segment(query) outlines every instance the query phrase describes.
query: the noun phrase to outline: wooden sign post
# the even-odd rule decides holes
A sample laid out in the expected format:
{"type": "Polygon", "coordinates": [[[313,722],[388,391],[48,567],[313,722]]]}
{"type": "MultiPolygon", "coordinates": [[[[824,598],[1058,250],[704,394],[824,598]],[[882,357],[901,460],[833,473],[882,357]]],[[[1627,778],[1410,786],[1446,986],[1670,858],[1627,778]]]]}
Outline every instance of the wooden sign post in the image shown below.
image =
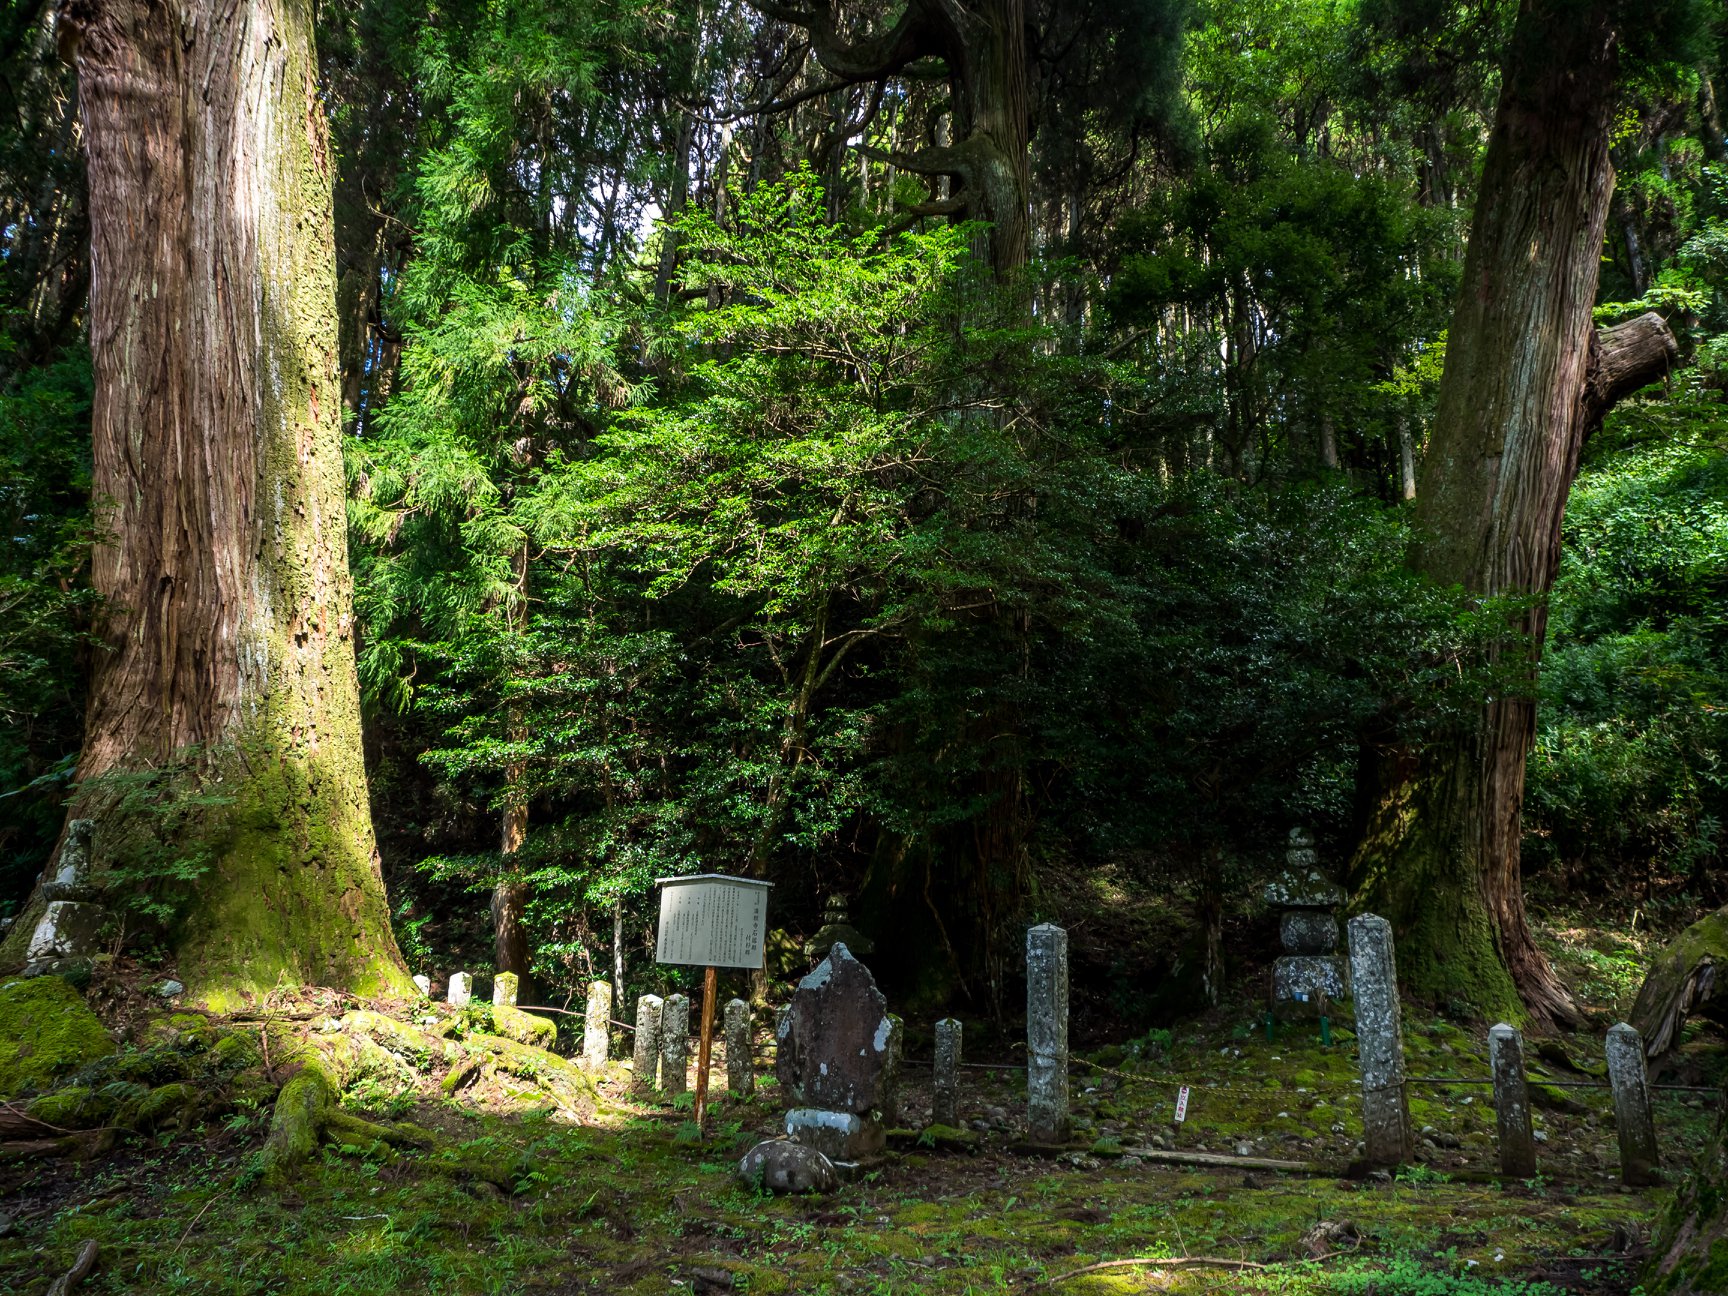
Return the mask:
{"type": "Polygon", "coordinates": [[[656,952],[657,963],[704,966],[704,999],[701,1012],[694,1114],[700,1133],[706,1135],[707,1097],[717,996],[717,969],[721,967],[755,970],[764,967],[767,892],[772,883],[717,874],[656,879],[662,889],[656,952]]]}

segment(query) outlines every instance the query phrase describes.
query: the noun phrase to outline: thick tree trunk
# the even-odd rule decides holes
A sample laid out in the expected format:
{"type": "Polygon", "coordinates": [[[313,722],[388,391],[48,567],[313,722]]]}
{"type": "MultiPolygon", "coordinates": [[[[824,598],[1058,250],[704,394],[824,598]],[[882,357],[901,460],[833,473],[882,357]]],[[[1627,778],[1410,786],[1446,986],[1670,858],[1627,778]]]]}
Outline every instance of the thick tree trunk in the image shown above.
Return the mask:
{"type": "MultiPolygon", "coordinates": [[[[1657,377],[1672,357],[1672,341],[1660,320],[1648,316],[1598,340],[1590,318],[1613,182],[1607,147],[1617,72],[1610,4],[1524,0],[1503,75],[1503,93],[1489,145],[1431,438],[1417,491],[1415,568],[1480,596],[1537,596],[1521,627],[1529,647],[1508,645],[1531,688],[1545,628],[1547,595],[1558,568],[1562,517],[1586,432],[1630,385],[1657,377]]],[[[1400,935],[1399,968],[1410,990],[1498,1016],[1517,1011],[1519,997],[1538,1021],[1569,1020],[1576,1010],[1530,935],[1521,891],[1519,852],[1525,765],[1534,732],[1534,704],[1529,695],[1495,698],[1473,729],[1385,763],[1382,798],[1352,867],[1366,906],[1391,918],[1400,935]]]]}
{"type": "Polygon", "coordinates": [[[1652,1242],[1652,1259],[1640,1290],[1655,1296],[1718,1296],[1728,1289],[1728,1094],[1724,1094],[1723,1107],[1710,1142],[1657,1224],[1652,1242]]]}
{"type": "Polygon", "coordinates": [[[102,776],[192,759],[230,801],[193,909],[176,937],[180,972],[195,999],[220,1006],[288,979],[375,994],[411,991],[393,938],[373,837],[362,757],[340,442],[330,155],[316,81],[310,1],[64,0],[59,22],[77,69],[87,142],[92,222],[91,341],[95,368],[93,497],[106,508],[91,572],[108,610],[90,701],[80,776],[98,804],[97,852],[127,829],[100,807],[102,776]]]}

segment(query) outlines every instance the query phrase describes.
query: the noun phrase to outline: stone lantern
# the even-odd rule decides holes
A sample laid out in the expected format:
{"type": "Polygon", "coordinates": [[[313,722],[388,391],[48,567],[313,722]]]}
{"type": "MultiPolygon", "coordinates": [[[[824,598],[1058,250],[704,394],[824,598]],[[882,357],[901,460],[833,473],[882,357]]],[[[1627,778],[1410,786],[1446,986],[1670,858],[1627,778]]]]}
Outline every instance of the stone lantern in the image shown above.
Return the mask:
{"type": "Polygon", "coordinates": [[[1280,911],[1280,934],[1284,955],[1275,961],[1273,979],[1273,1002],[1316,1003],[1322,999],[1339,999],[1347,994],[1346,963],[1338,951],[1340,934],[1336,911],[1345,901],[1344,889],[1320,870],[1312,834],[1300,826],[1290,831],[1285,870],[1268,884],[1263,895],[1267,904],[1280,911]]]}

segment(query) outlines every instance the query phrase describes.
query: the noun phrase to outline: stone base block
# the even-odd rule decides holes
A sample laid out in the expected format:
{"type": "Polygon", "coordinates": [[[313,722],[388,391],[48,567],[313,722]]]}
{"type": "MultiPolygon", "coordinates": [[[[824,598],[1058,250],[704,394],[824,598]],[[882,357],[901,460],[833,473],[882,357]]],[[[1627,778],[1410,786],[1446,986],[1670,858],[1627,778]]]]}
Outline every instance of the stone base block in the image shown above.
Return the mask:
{"type": "Polygon", "coordinates": [[[26,959],[31,961],[60,959],[90,953],[97,949],[99,932],[108,915],[104,907],[92,904],[62,900],[49,903],[32,936],[26,952],[26,959]]]}
{"type": "Polygon", "coordinates": [[[799,1144],[815,1149],[834,1162],[857,1161],[879,1153],[886,1147],[886,1131],[881,1121],[851,1113],[811,1108],[796,1108],[787,1112],[785,1122],[786,1133],[799,1144]]]}
{"type": "Polygon", "coordinates": [[[1311,1002],[1322,992],[1330,1001],[1346,997],[1348,988],[1343,957],[1336,956],[1287,956],[1277,959],[1274,968],[1273,997],[1276,1002],[1311,1002]]]}
{"type": "Polygon", "coordinates": [[[1280,924],[1281,944],[1288,953],[1298,955],[1330,955],[1338,949],[1340,931],[1338,921],[1330,911],[1318,909],[1288,909],[1281,915],[1280,924]]]}

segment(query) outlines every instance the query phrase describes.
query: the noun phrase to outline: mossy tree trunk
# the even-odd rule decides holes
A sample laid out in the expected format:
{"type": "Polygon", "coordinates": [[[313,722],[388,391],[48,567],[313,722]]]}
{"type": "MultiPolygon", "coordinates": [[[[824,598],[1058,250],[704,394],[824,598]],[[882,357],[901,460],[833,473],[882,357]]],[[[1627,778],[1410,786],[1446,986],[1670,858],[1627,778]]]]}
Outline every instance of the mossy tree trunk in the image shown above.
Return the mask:
{"type": "Polygon", "coordinates": [[[1728,1094],[1724,1095],[1725,1112],[1719,1115],[1713,1137],[1656,1227],[1651,1264],[1641,1289],[1650,1296],[1717,1296],[1728,1289],[1728,1094]]]}
{"type": "MultiPolygon", "coordinates": [[[[193,758],[214,790],[229,799],[214,855],[176,940],[180,973],[197,999],[219,1006],[287,979],[379,994],[410,990],[393,937],[374,843],[361,745],[339,420],[331,159],[316,78],[312,0],[61,0],[62,50],[76,65],[87,148],[92,233],[91,340],[95,373],[93,490],[106,536],[93,555],[92,579],[107,608],[79,772],[83,781],[193,758]]],[[[98,839],[119,840],[126,826],[98,820],[98,839]]]]}
{"type": "Polygon", "coordinates": [[[1413,567],[1481,597],[1531,596],[1522,641],[1502,648],[1510,674],[1527,684],[1488,703],[1476,723],[1418,752],[1391,752],[1382,764],[1378,806],[1351,867],[1366,907],[1388,916],[1399,932],[1399,967],[1409,989],[1432,999],[1467,1002],[1488,1015],[1509,1015],[1521,1001],[1537,1021],[1570,1020],[1576,1009],[1532,938],[1525,916],[1519,856],[1525,765],[1534,734],[1534,677],[1546,622],[1545,598],[1558,570],[1562,517],[1585,435],[1617,398],[1660,375],[1673,356],[1673,338],[1654,315],[1598,336],[1591,315],[1613,182],[1608,145],[1617,81],[1617,6],[1607,0],[1523,0],[1503,72],[1502,94],[1485,161],[1434,424],[1417,491],[1413,567]]]}

